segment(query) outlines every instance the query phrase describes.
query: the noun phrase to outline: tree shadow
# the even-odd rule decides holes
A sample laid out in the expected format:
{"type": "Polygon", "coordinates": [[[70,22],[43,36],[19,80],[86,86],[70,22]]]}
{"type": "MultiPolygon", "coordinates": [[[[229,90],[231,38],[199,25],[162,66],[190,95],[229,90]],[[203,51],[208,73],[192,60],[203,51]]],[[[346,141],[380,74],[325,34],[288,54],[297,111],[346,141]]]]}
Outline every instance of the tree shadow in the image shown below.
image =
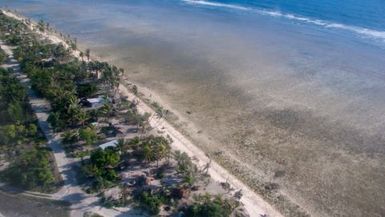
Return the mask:
{"type": "Polygon", "coordinates": [[[130,210],[123,212],[115,217],[147,217],[151,216],[144,211],[136,208],[131,208],[130,210]]]}
{"type": "Polygon", "coordinates": [[[76,193],[65,195],[66,196],[62,197],[62,201],[63,200],[73,203],[78,203],[85,199],[86,198],[87,198],[85,194],[78,192],[80,193],[76,193]]]}

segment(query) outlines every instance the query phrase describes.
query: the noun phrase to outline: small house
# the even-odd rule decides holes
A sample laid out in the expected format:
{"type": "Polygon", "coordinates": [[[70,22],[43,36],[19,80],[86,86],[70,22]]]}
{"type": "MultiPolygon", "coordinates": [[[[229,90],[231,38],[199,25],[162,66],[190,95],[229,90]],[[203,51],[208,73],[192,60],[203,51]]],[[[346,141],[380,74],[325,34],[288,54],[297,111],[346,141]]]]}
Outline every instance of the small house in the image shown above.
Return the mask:
{"type": "Polygon", "coordinates": [[[103,144],[99,145],[99,148],[103,149],[103,150],[109,147],[111,147],[116,148],[118,144],[118,140],[114,140],[107,142],[103,144]]]}
{"type": "Polygon", "coordinates": [[[98,108],[106,104],[107,102],[108,104],[108,99],[107,99],[103,97],[98,97],[96,98],[88,98],[82,101],[82,104],[87,107],[94,108],[98,108]]]}

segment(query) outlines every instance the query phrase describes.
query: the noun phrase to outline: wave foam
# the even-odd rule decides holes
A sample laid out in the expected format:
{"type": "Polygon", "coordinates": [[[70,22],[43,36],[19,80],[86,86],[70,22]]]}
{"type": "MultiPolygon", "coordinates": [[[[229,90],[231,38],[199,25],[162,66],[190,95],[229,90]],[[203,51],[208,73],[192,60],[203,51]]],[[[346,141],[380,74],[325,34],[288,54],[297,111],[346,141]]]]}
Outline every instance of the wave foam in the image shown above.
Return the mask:
{"type": "Polygon", "coordinates": [[[331,28],[340,29],[352,32],[367,37],[381,40],[385,43],[385,32],[383,31],[374,30],[362,27],[348,25],[337,23],[330,22],[322,20],[309,18],[281,12],[279,11],[271,11],[251,8],[238,5],[219,3],[201,0],[182,0],[189,4],[203,5],[208,6],[225,8],[246,11],[251,11],[262,15],[266,15],[276,17],[280,17],[292,20],[313,24],[327,28],[331,28]]]}
{"type": "Polygon", "coordinates": [[[251,8],[235,5],[222,3],[218,3],[212,2],[201,0],[182,0],[185,2],[191,4],[205,5],[208,6],[219,7],[233,9],[248,11],[253,9],[251,8]]]}

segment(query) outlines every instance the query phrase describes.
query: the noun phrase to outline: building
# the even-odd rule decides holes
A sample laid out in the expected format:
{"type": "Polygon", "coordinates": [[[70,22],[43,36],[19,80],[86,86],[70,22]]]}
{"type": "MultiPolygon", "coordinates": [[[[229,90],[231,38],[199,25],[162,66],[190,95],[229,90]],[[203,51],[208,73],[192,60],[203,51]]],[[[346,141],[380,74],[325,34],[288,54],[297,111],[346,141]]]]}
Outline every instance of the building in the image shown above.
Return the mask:
{"type": "Polygon", "coordinates": [[[107,99],[103,97],[98,97],[96,98],[90,98],[86,99],[81,103],[85,106],[92,108],[98,108],[102,106],[107,103],[108,103],[108,99],[107,99]]]}
{"type": "Polygon", "coordinates": [[[99,145],[99,148],[103,149],[103,150],[109,147],[111,147],[116,148],[118,144],[118,140],[114,140],[110,141],[106,143],[99,145]]]}

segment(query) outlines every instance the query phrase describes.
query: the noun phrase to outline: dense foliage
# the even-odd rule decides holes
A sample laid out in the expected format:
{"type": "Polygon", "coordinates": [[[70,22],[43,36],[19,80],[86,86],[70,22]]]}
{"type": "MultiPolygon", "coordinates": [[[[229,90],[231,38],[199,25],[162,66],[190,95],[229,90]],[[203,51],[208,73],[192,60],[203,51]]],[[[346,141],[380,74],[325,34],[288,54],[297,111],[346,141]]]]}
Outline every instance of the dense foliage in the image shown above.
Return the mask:
{"type": "Polygon", "coordinates": [[[2,64],[6,61],[7,57],[6,53],[2,50],[0,48],[0,64],[2,64]]]}
{"type": "Polygon", "coordinates": [[[86,128],[81,128],[79,131],[79,135],[80,139],[82,139],[85,143],[85,145],[91,145],[95,143],[97,141],[98,137],[96,132],[94,128],[92,127],[84,127],[86,128]]]}
{"type": "MultiPolygon", "coordinates": [[[[57,181],[54,175],[54,170],[51,160],[51,153],[46,149],[40,148],[41,144],[44,140],[37,126],[35,117],[32,112],[28,102],[27,93],[25,88],[13,74],[13,71],[0,68],[0,156],[10,162],[9,167],[1,173],[2,180],[10,184],[24,188],[42,191],[52,191],[56,186],[57,181]]],[[[26,26],[19,22],[2,15],[0,15],[0,37],[10,44],[17,45],[20,43],[25,43],[31,38],[23,34],[26,26]]],[[[2,63],[6,57],[5,53],[1,49],[0,56],[0,62],[2,63]]]]}
{"type": "Polygon", "coordinates": [[[0,37],[6,41],[8,43],[12,45],[17,45],[24,42],[28,41],[29,36],[25,35],[26,25],[16,20],[6,16],[2,14],[0,14],[0,37]]]}
{"type": "Polygon", "coordinates": [[[115,168],[120,161],[120,155],[118,151],[114,148],[110,147],[105,149],[98,149],[92,152],[89,160],[85,164],[82,168],[83,172],[91,179],[92,186],[90,190],[93,191],[99,191],[108,187],[110,187],[116,183],[119,179],[117,174],[115,168]]]}
{"type": "Polygon", "coordinates": [[[208,195],[204,195],[199,198],[198,199],[195,203],[187,207],[184,211],[185,216],[188,217],[200,217],[204,216],[217,217],[225,217],[230,216],[233,211],[238,205],[228,200],[222,199],[220,196],[216,197],[212,198],[212,197],[208,195]]]}
{"type": "Polygon", "coordinates": [[[33,149],[24,153],[15,160],[3,174],[6,181],[14,185],[22,187],[28,189],[33,189],[40,188],[44,191],[50,190],[54,187],[55,183],[55,178],[51,168],[50,159],[50,154],[48,150],[42,149],[33,149]]]}
{"type": "Polygon", "coordinates": [[[174,154],[174,157],[177,162],[177,167],[176,169],[179,174],[183,177],[184,182],[190,185],[192,185],[194,184],[196,180],[196,176],[198,175],[198,170],[196,166],[192,161],[190,157],[185,153],[184,152],[182,153],[178,151],[177,150],[174,154]]]}
{"type": "Polygon", "coordinates": [[[133,139],[126,144],[124,145],[123,149],[130,149],[134,150],[134,154],[139,160],[143,160],[147,162],[157,162],[157,163],[161,160],[167,157],[168,158],[170,154],[171,149],[169,143],[169,142],[166,138],[159,136],[150,136],[142,138],[137,137],[133,139]]]}
{"type": "Polygon", "coordinates": [[[157,215],[160,211],[160,206],[161,206],[163,202],[162,197],[158,194],[153,193],[150,191],[142,191],[136,195],[134,199],[136,200],[143,209],[147,211],[152,215],[157,215]]]}
{"type": "Polygon", "coordinates": [[[2,150],[6,150],[10,152],[15,151],[20,151],[21,148],[15,145],[33,143],[33,139],[37,139],[38,128],[36,126],[34,117],[31,113],[27,100],[27,94],[25,89],[16,78],[12,76],[10,71],[0,68],[0,125],[0,147],[3,146],[2,150]]]}
{"type": "Polygon", "coordinates": [[[4,124],[12,122],[23,121],[26,117],[26,113],[28,105],[27,102],[27,96],[26,91],[16,78],[11,75],[10,71],[7,70],[0,67],[0,123],[4,124]]]}

